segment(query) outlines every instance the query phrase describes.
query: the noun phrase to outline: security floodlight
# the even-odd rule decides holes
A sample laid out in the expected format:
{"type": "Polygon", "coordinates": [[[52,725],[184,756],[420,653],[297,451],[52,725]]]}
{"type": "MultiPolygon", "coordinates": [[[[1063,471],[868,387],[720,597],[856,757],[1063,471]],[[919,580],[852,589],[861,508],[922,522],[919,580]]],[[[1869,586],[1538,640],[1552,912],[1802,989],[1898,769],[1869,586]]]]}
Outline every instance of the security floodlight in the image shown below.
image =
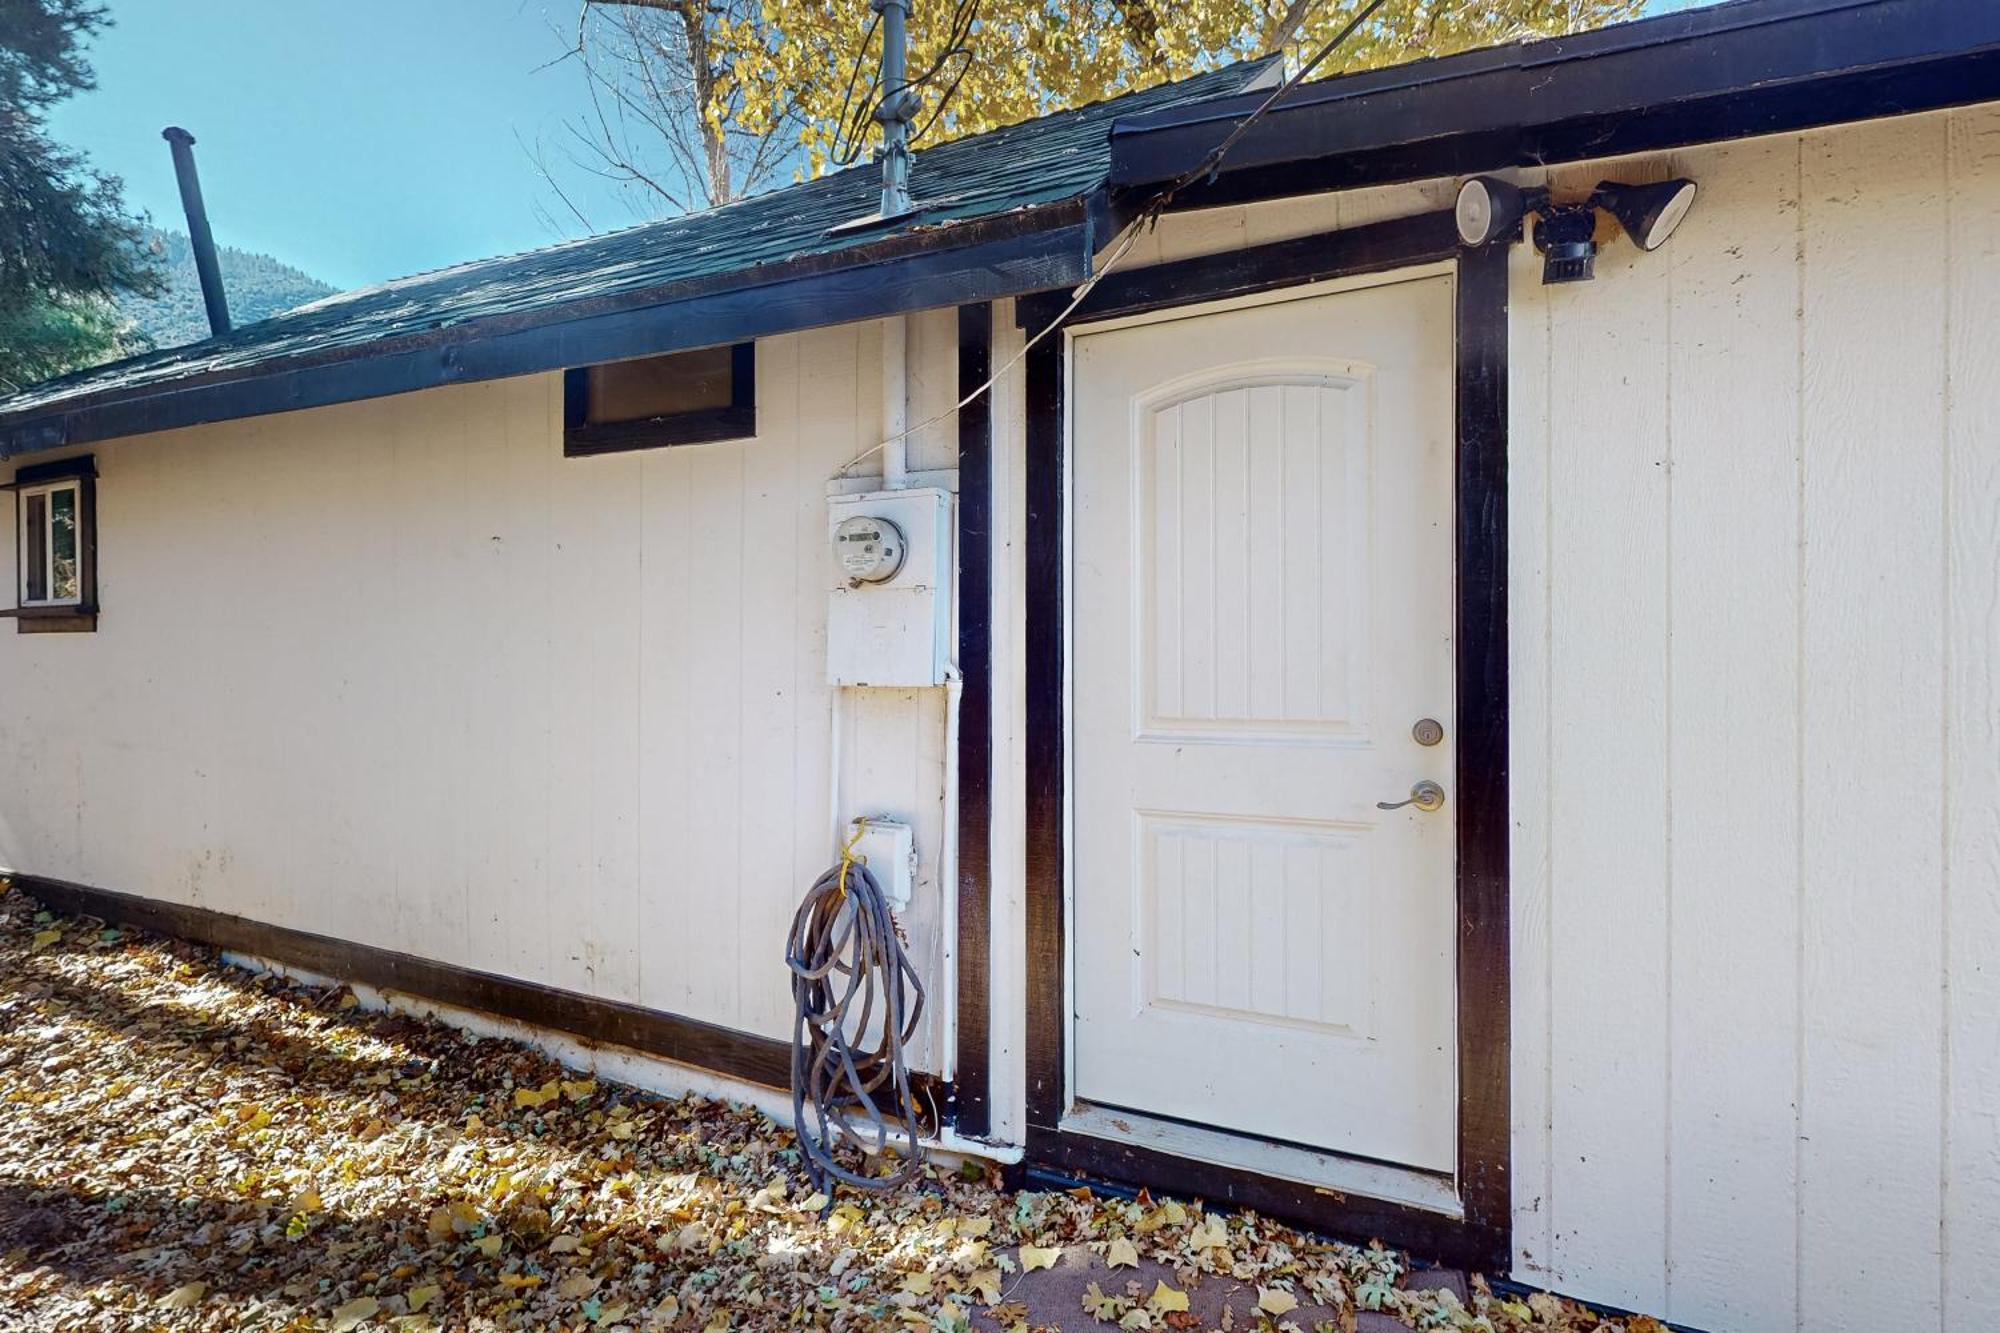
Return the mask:
{"type": "Polygon", "coordinates": [[[1456,200],[1455,217],[1459,238],[1465,245],[1476,247],[1513,233],[1525,214],[1538,208],[1548,197],[1544,189],[1525,190],[1497,177],[1482,176],[1468,179],[1461,186],[1456,200]]]}
{"type": "Polygon", "coordinates": [[[1459,189],[1454,211],[1458,239],[1469,248],[1519,237],[1523,217],[1536,214],[1532,241],[1544,257],[1543,282],[1547,284],[1589,281],[1594,277],[1598,209],[1613,217],[1641,251],[1653,251],[1665,243],[1688,214],[1698,190],[1693,180],[1677,179],[1638,186],[1603,180],[1586,201],[1553,205],[1546,187],[1520,187],[1494,176],[1479,176],[1466,179],[1459,189]]]}
{"type": "Polygon", "coordinates": [[[1667,240],[1686,216],[1696,196],[1698,186],[1690,179],[1675,179],[1654,184],[1629,185],[1600,181],[1591,201],[1611,214],[1641,251],[1654,251],[1667,240]]]}

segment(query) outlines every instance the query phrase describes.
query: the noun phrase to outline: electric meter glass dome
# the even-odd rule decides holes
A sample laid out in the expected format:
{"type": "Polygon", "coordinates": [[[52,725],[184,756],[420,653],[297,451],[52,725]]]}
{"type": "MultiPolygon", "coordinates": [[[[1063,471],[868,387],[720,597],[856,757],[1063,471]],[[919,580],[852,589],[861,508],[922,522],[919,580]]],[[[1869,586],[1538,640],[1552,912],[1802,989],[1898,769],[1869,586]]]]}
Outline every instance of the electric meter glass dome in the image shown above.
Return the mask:
{"type": "Polygon", "coordinates": [[[907,552],[903,532],[890,520],[872,516],[856,516],[843,520],[834,530],[834,545],[836,558],[844,574],[856,583],[881,583],[892,579],[902,567],[907,552]]]}

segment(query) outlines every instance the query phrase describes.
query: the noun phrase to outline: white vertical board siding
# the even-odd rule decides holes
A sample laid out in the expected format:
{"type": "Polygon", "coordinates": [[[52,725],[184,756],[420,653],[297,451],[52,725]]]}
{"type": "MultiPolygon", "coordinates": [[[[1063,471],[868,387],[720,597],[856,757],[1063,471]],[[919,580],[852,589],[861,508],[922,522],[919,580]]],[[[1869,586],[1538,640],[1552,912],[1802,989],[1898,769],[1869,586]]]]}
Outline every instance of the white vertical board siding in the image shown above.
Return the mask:
{"type": "Polygon", "coordinates": [[[1515,1273],[1526,1281],[1552,1282],[1554,1253],[1550,1201],[1553,994],[1549,979],[1554,923],[1551,914],[1550,694],[1550,530],[1552,431],[1549,406],[1551,319],[1547,303],[1522,299],[1537,290],[1541,259],[1528,247],[1516,246],[1510,255],[1508,486],[1510,945],[1511,1178],[1515,1273]]]}
{"type": "MultiPolygon", "coordinates": [[[[875,327],[855,324],[760,343],[758,440],[574,459],[561,457],[561,377],[521,377],[98,445],[102,623],[95,635],[4,635],[0,652],[0,866],[240,914],[779,1037],[790,1035],[785,935],[796,900],[833,857],[824,618],[830,568],[825,529],[826,479],[879,437],[880,372],[875,327]]],[[[921,874],[907,927],[925,979],[941,989],[937,853],[942,826],[943,693],[867,691],[850,698],[842,755],[844,812],[893,814],[915,824],[921,874]]],[[[953,313],[915,316],[919,406],[949,405],[956,360],[953,313]]],[[[11,503],[5,517],[7,577],[14,565],[11,503]]]]}
{"type": "Polygon", "coordinates": [[[1656,259],[1671,294],[1667,403],[1670,440],[1669,773],[1665,1029],[1667,1041],[1666,1304],[1699,1328],[1784,1328],[1794,1321],[1799,873],[1798,857],[1799,531],[1798,143],[1776,138],[1720,148],[1679,162],[1703,181],[1702,204],[1656,259]]]}
{"type": "Polygon", "coordinates": [[[1516,255],[1512,293],[1511,588],[1516,1273],[1524,1279],[1711,1329],[1960,1329],[1990,1314],[2000,1258],[2000,740],[1993,662],[2000,645],[2000,383],[1988,342],[2000,305],[2000,119],[1987,107],[1558,172],[1558,188],[1680,173],[1703,185],[1694,213],[1665,249],[1647,257],[1610,243],[1591,285],[1543,288],[1536,257],[1516,255]]]}
{"type": "Polygon", "coordinates": [[[1019,329],[1012,301],[994,303],[992,364],[999,373],[992,399],[992,623],[992,778],[989,963],[994,988],[989,1000],[991,1134],[1000,1142],[1023,1142],[1026,1137],[1026,929],[1026,525],[1026,380],[1019,356],[1028,332],[1019,329]]]}
{"type": "Polygon", "coordinates": [[[1946,500],[1947,632],[1945,643],[1946,764],[1944,1066],[1944,1263],[1941,1297],[1945,1328],[1972,1328],[1991,1321],[2000,1299],[2000,691],[2000,363],[1992,341],[2000,319],[2000,112],[1989,107],[1953,114],[1947,130],[1947,368],[1946,500]]]}
{"type": "Polygon", "coordinates": [[[1940,1268],[1942,969],[1941,893],[1944,580],[1944,121],[1886,122],[1808,138],[1802,152],[1804,391],[1803,849],[1800,1314],[1805,1325],[1936,1327],[1940,1268]]]}
{"type": "Polygon", "coordinates": [[[1552,441],[1548,479],[1550,744],[1547,783],[1551,810],[1549,913],[1555,927],[1549,977],[1554,1012],[1549,1113],[1560,1137],[1550,1168],[1548,1211],[1556,1252],[1587,1271],[1619,1275],[1601,1294],[1622,1308],[1661,1309],[1665,1295],[1658,1264],[1630,1268],[1628,1255],[1662,1253],[1666,1243],[1666,995],[1669,574],[1668,291],[1664,265],[1620,246],[1600,255],[1597,282],[1549,288],[1548,357],[1559,378],[1547,406],[1552,441]]]}

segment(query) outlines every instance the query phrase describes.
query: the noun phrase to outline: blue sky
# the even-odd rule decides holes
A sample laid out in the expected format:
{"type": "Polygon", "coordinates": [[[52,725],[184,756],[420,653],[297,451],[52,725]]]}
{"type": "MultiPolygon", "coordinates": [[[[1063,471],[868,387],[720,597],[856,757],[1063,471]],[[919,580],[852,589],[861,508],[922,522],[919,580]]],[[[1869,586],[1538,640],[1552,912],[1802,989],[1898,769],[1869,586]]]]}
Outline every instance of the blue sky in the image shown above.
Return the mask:
{"type": "MultiPolygon", "coordinates": [[[[108,0],[114,24],[91,47],[99,89],[58,106],[51,119],[55,134],[125,181],[128,202],[165,226],[183,226],[163,126],[177,123],[192,131],[214,233],[220,243],[272,254],[342,288],[545,244],[564,235],[543,214],[562,212],[521,143],[557,140],[584,104],[583,75],[567,62],[550,66],[576,20],[574,0],[108,0]]],[[[599,228],[634,220],[612,187],[571,170],[560,173],[565,189],[599,228]]],[[[1680,8],[1702,0],[1653,0],[1652,9],[1680,8]]]]}
{"type": "MultiPolygon", "coordinates": [[[[99,87],[54,109],[53,133],[125,181],[128,203],[167,227],[183,224],[163,126],[178,123],[190,130],[217,241],[274,255],[338,286],[351,286],[473,258],[539,246],[559,237],[536,207],[557,207],[519,142],[555,137],[584,104],[583,76],[567,63],[537,70],[563,51],[558,29],[575,24],[575,0],[109,0],[112,24],[90,47],[99,87]]],[[[631,220],[608,187],[593,190],[583,179],[584,211],[603,227],[631,220]]]]}

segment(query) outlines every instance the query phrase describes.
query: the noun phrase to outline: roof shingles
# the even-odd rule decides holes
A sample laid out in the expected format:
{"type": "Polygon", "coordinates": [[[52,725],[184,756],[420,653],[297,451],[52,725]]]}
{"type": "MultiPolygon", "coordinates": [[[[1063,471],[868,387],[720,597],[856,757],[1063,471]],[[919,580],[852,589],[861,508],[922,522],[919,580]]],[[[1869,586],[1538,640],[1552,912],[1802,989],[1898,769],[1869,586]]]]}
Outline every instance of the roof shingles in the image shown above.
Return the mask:
{"type": "MultiPolygon", "coordinates": [[[[23,421],[85,399],[161,391],[184,379],[248,372],[295,358],[364,354],[363,345],[461,326],[492,318],[551,315],[580,302],[660,289],[667,300],[675,287],[812,257],[838,262],[839,253],[882,238],[880,230],[829,235],[830,228],[873,212],[879,198],[879,173],[861,166],[704,211],[509,256],[475,261],[341,293],[200,342],[130,358],[41,383],[0,401],[0,424],[23,421]]],[[[933,229],[947,246],[954,225],[1076,199],[1101,188],[1108,176],[1110,129],[1116,118],[1241,92],[1267,65],[1248,61],[1170,84],[926,149],[917,154],[912,179],[922,211],[915,225],[933,229]]]]}

